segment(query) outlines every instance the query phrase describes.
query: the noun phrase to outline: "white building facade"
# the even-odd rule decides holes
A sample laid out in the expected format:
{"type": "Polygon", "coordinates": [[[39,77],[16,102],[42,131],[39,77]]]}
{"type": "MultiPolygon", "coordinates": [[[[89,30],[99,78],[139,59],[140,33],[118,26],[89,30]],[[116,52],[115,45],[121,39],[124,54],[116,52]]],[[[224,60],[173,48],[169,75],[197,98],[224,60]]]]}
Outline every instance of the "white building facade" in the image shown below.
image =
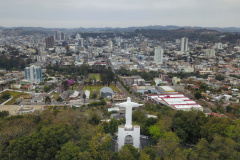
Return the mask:
{"type": "Polygon", "coordinates": [[[154,57],[154,62],[158,64],[162,64],[163,62],[163,54],[164,52],[162,48],[158,46],[159,47],[155,48],[154,57]]]}
{"type": "Polygon", "coordinates": [[[113,48],[113,44],[111,40],[109,40],[108,43],[109,50],[112,50],[113,48]]]}
{"type": "Polygon", "coordinates": [[[184,37],[181,39],[181,52],[184,52],[188,51],[188,38],[184,37]]]}

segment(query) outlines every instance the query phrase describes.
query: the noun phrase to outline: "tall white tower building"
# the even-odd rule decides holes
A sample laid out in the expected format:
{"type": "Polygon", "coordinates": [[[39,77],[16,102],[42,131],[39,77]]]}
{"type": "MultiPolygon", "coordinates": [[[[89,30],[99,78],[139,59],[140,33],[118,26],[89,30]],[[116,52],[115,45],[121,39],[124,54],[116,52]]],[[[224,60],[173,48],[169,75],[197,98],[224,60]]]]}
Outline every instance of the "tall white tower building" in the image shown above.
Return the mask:
{"type": "Polygon", "coordinates": [[[162,48],[158,46],[159,47],[155,48],[154,57],[154,62],[158,64],[162,64],[163,62],[163,54],[164,52],[162,48]]]}
{"type": "Polygon", "coordinates": [[[143,105],[144,104],[140,104],[133,102],[131,102],[131,98],[129,96],[127,99],[127,102],[122,102],[124,103],[115,104],[118,105],[120,107],[124,107],[125,109],[125,115],[126,123],[127,124],[118,126],[118,151],[126,144],[131,144],[136,148],[140,148],[140,126],[138,125],[132,125],[132,108],[134,107],[138,107],[143,105]]]}
{"type": "Polygon", "coordinates": [[[30,67],[26,67],[25,70],[25,79],[29,81],[34,81],[41,82],[42,80],[42,68],[38,66],[32,65],[30,67]]]}
{"type": "Polygon", "coordinates": [[[188,51],[188,38],[184,37],[181,39],[181,52],[184,52],[188,51]]]}
{"type": "Polygon", "coordinates": [[[113,44],[111,40],[109,40],[108,45],[110,50],[112,50],[113,46],[113,44]]]}

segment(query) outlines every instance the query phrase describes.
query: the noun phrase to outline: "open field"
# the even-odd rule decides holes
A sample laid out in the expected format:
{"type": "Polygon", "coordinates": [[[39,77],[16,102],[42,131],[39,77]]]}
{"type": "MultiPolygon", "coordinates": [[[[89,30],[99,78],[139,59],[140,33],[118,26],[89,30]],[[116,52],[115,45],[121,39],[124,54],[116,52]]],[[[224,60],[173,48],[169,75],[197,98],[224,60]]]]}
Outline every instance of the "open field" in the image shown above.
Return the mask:
{"type": "MultiPolygon", "coordinates": [[[[106,87],[107,87],[107,85],[89,85],[91,86],[88,85],[84,87],[83,90],[89,90],[90,92],[90,100],[93,92],[97,92],[98,93],[98,97],[96,98],[99,98],[100,94],[99,92],[101,88],[106,87]]],[[[118,92],[119,93],[120,92],[118,88],[114,85],[110,85],[109,87],[114,91],[118,92]]]]}
{"type": "Polygon", "coordinates": [[[89,73],[89,78],[95,79],[94,78],[98,81],[100,81],[100,74],[96,73],[91,73],[90,75],[89,73]]]}
{"type": "Polygon", "coordinates": [[[6,105],[13,105],[18,98],[23,97],[25,100],[25,98],[29,98],[30,96],[30,94],[26,93],[19,92],[9,91],[4,91],[3,93],[2,91],[2,95],[4,93],[10,93],[11,95],[12,97],[13,95],[13,99],[5,104],[6,105]]]}

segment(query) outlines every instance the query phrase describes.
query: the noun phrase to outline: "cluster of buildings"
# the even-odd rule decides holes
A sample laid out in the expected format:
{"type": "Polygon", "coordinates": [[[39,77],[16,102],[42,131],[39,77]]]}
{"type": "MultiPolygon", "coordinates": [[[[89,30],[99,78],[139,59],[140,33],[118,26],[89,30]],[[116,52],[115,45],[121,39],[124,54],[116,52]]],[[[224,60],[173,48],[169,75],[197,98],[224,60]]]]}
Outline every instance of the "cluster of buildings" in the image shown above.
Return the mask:
{"type": "MultiPolygon", "coordinates": [[[[23,98],[16,99],[17,104],[22,103],[18,110],[18,114],[31,113],[35,111],[35,107],[26,107],[22,105],[44,105],[46,97],[52,98],[58,96],[62,98],[61,102],[51,101],[52,105],[72,105],[79,106],[86,102],[89,103],[93,101],[89,101],[91,93],[89,90],[77,90],[81,87],[70,90],[63,91],[61,83],[65,80],[65,75],[58,75],[59,77],[52,77],[46,73],[46,66],[52,65],[65,66],[80,66],[84,64],[91,66],[106,66],[110,67],[115,71],[119,70],[123,68],[128,71],[147,72],[156,71],[159,75],[152,79],[142,77],[138,75],[119,75],[121,82],[128,87],[132,97],[143,102],[159,104],[169,107],[176,110],[181,110],[185,111],[196,110],[204,111],[204,108],[194,100],[194,96],[189,90],[193,92],[198,91],[202,84],[207,85],[208,89],[201,94],[211,102],[223,100],[228,106],[232,103],[239,103],[240,97],[240,43],[235,44],[225,43],[219,43],[191,41],[186,37],[170,41],[166,41],[162,38],[158,40],[154,40],[140,35],[127,38],[119,36],[109,36],[105,35],[92,37],[83,37],[78,33],[66,33],[55,30],[52,36],[39,33],[31,35],[19,35],[16,31],[3,35],[0,31],[0,54],[4,54],[9,58],[14,55],[10,54],[9,48],[15,48],[20,53],[14,56],[22,57],[23,61],[30,58],[33,62],[22,71],[18,71],[8,72],[4,69],[0,69],[0,84],[14,81],[10,88],[16,88],[21,91],[23,84],[26,87],[31,95],[27,101],[22,102],[23,98]],[[40,89],[42,90],[52,87],[49,91],[38,93],[40,89]],[[39,83],[45,81],[45,87],[39,83]],[[82,99],[84,93],[87,98],[82,99]]],[[[109,108],[109,111],[117,110],[124,111],[126,123],[118,127],[118,141],[117,150],[119,150],[126,144],[132,144],[135,148],[140,148],[140,125],[132,125],[132,108],[143,105],[131,101],[130,97],[122,92],[118,94],[108,87],[104,87],[99,90],[100,97],[111,99],[114,104],[120,108],[109,108]]],[[[73,86],[75,80],[71,79],[66,81],[69,88],[73,86]]],[[[157,118],[153,114],[147,116],[157,118]]],[[[83,83],[77,81],[78,85],[83,83]]],[[[214,116],[216,113],[209,113],[214,116]]]]}
{"type": "MultiPolygon", "coordinates": [[[[182,86],[175,88],[180,85],[186,85],[197,88],[199,86],[187,83],[181,79],[167,76],[170,74],[189,74],[192,79],[196,82],[206,83],[210,87],[217,90],[224,89],[226,95],[235,91],[234,94],[239,92],[234,90],[239,88],[240,82],[239,76],[240,74],[240,47],[239,43],[235,44],[225,43],[217,42],[219,43],[193,41],[185,37],[167,42],[164,38],[158,40],[145,37],[140,34],[137,36],[127,37],[116,35],[110,36],[102,34],[98,36],[83,36],[78,33],[66,33],[55,30],[52,35],[37,33],[29,35],[20,35],[15,31],[0,35],[0,52],[10,57],[9,52],[9,46],[17,49],[19,53],[18,55],[26,59],[32,59],[32,63],[26,67],[24,71],[16,73],[3,71],[3,75],[2,80],[14,78],[18,81],[27,81],[33,83],[38,83],[43,81],[43,74],[46,70],[46,66],[50,65],[69,66],[79,66],[86,64],[90,66],[97,65],[109,66],[116,70],[123,68],[129,71],[135,71],[144,72],[157,71],[162,74],[149,81],[138,76],[122,76],[121,78],[125,84],[129,86],[133,92],[139,93],[143,95],[148,94],[165,94],[160,86],[171,86],[177,92],[182,92],[184,87],[182,86]],[[219,75],[225,77],[219,81],[219,75]]],[[[221,95],[214,94],[213,99],[221,95]]],[[[193,102],[191,105],[195,105],[193,102]]],[[[157,100],[153,98],[152,100],[157,100]]]]}

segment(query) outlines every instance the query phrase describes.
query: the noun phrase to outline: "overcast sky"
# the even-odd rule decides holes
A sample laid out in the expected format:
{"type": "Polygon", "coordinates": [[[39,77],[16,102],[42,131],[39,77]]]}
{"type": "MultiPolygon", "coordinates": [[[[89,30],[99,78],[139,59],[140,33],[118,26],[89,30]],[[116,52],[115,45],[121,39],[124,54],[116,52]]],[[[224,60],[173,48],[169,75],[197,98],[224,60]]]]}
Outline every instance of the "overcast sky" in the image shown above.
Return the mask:
{"type": "Polygon", "coordinates": [[[137,26],[160,25],[196,26],[207,27],[240,27],[240,0],[0,0],[0,26],[9,27],[23,26],[34,27],[47,27],[58,28],[62,27],[66,28],[85,27],[122,27],[137,26]]]}

